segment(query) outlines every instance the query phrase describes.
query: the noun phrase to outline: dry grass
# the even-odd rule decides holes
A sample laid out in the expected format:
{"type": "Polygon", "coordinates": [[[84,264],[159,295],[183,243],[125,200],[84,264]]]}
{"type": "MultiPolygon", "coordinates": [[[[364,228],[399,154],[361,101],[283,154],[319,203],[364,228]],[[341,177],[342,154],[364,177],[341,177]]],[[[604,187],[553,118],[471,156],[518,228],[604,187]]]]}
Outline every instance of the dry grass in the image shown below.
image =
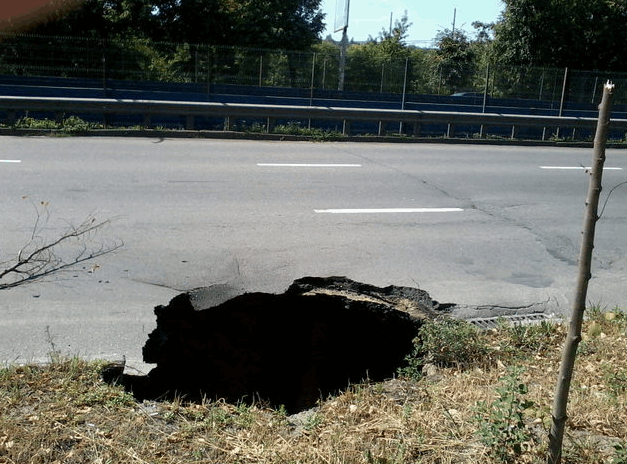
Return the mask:
{"type": "MultiPolygon", "coordinates": [[[[397,379],[377,384],[357,385],[344,394],[321,401],[317,409],[294,416],[262,407],[221,403],[187,404],[181,402],[139,403],[119,388],[104,384],[98,376],[102,365],[71,358],[44,366],[13,366],[0,370],[0,463],[338,463],[482,463],[499,462],[493,448],[500,446],[497,438],[490,444],[477,435],[482,422],[495,420],[498,409],[480,411],[478,404],[492,405],[511,365],[523,367],[520,380],[529,391],[523,396],[535,404],[524,410],[524,441],[521,454],[510,458],[510,462],[543,463],[552,399],[565,326],[545,326],[533,329],[511,329],[483,333],[491,355],[464,370],[456,368],[433,368],[421,379],[397,379]]],[[[627,370],[626,345],[627,317],[621,312],[602,313],[594,310],[587,322],[573,381],[563,463],[627,463],[627,453],[615,451],[614,445],[627,446],[627,370]]]]}

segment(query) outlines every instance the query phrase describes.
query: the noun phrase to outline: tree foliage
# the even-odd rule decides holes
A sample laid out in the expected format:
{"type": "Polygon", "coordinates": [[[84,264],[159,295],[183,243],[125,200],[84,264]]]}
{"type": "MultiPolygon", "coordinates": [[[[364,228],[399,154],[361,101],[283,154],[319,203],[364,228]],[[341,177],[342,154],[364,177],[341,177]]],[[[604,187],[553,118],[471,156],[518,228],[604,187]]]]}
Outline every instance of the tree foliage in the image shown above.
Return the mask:
{"type": "Polygon", "coordinates": [[[201,43],[216,45],[235,45],[264,48],[279,48],[297,50],[306,49],[316,42],[324,28],[324,15],[320,9],[321,0],[269,0],[265,1],[249,0],[237,2],[230,0],[86,0],[81,7],[36,27],[30,32],[41,35],[109,38],[118,37],[129,38],[133,37],[161,41],[196,44],[201,43]]]}
{"type": "Polygon", "coordinates": [[[433,54],[431,64],[434,74],[439,75],[440,85],[445,87],[451,92],[464,89],[472,86],[472,79],[475,73],[476,61],[476,55],[471,43],[464,31],[459,29],[454,31],[446,29],[439,33],[436,39],[436,44],[437,48],[433,54]]]}
{"type": "Polygon", "coordinates": [[[513,65],[559,67],[568,67],[574,69],[600,69],[610,71],[627,71],[627,51],[624,46],[627,39],[627,3],[623,1],[609,0],[504,0],[506,6],[501,20],[495,26],[495,38],[494,47],[495,55],[503,63],[513,65]]]}

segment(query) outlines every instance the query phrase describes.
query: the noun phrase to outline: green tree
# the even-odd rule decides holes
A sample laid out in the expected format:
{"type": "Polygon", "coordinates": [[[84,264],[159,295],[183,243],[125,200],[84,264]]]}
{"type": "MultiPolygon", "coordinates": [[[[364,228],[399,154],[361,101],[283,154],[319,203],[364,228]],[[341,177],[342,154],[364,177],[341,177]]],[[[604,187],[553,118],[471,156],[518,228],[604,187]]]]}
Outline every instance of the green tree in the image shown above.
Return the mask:
{"type": "Polygon", "coordinates": [[[408,35],[409,28],[413,25],[408,20],[407,12],[406,10],[400,20],[396,20],[394,27],[390,32],[384,29],[379,34],[381,53],[391,59],[405,58],[408,56],[409,50],[405,41],[408,35]]]}
{"type": "Polygon", "coordinates": [[[312,49],[315,54],[315,68],[314,72],[315,82],[315,87],[322,89],[333,89],[337,87],[339,76],[339,57],[340,53],[339,44],[333,41],[330,36],[324,40],[314,45],[312,49]]]}
{"type": "Polygon", "coordinates": [[[347,57],[347,85],[352,90],[358,90],[380,92],[402,92],[406,59],[410,56],[412,49],[406,45],[405,40],[408,34],[408,30],[411,25],[405,12],[401,19],[396,21],[392,31],[382,30],[377,39],[370,38],[365,44],[353,44],[348,48],[347,57]]]}
{"type": "Polygon", "coordinates": [[[150,37],[149,32],[157,28],[152,4],[147,0],[86,0],[80,7],[67,12],[61,16],[53,17],[28,32],[38,35],[109,39],[115,37],[150,37]]]}
{"type": "Polygon", "coordinates": [[[324,21],[324,15],[320,9],[321,0],[269,0],[261,2],[256,0],[247,0],[240,2],[233,2],[230,7],[230,14],[233,21],[234,33],[231,37],[231,43],[242,45],[269,48],[280,48],[290,50],[305,50],[318,41],[325,26],[324,21]]]}
{"type": "Polygon", "coordinates": [[[627,51],[623,45],[627,40],[627,3],[622,1],[608,0],[504,0],[506,7],[501,19],[495,26],[495,54],[502,63],[510,65],[560,67],[568,67],[574,69],[621,71],[627,70],[627,51]]]}
{"type": "Polygon", "coordinates": [[[446,29],[439,32],[436,38],[436,49],[432,56],[431,67],[433,74],[438,78],[438,93],[452,93],[456,91],[472,88],[474,76],[476,71],[476,52],[466,34],[463,30],[453,30],[446,29]]]}
{"type": "Polygon", "coordinates": [[[56,16],[30,31],[38,35],[94,37],[98,38],[129,37],[147,38],[151,40],[193,44],[204,43],[215,45],[238,45],[251,47],[305,50],[317,41],[325,26],[320,6],[321,0],[247,0],[239,2],[232,0],[86,0],[80,8],[73,10],[62,16],[56,16]]]}

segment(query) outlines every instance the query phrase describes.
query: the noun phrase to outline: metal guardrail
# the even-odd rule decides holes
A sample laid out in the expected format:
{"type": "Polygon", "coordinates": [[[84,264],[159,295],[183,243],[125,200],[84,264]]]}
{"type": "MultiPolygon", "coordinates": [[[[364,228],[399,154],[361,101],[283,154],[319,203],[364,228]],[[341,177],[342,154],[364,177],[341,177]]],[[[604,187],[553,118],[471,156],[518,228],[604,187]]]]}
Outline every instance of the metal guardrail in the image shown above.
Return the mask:
{"type": "MultiPolygon", "coordinates": [[[[206,102],[129,100],[77,98],[34,97],[0,97],[0,112],[5,112],[7,122],[12,123],[19,111],[41,111],[55,113],[57,120],[68,114],[129,115],[143,115],[144,126],[151,127],[151,116],[186,116],[186,129],[193,130],[195,117],[217,117],[225,119],[225,130],[229,130],[233,121],[238,118],[267,119],[266,131],[271,132],[277,119],[336,121],[342,122],[343,134],[351,135],[350,122],[379,122],[379,134],[382,135],[383,123],[399,123],[411,125],[414,135],[420,135],[422,125],[446,125],[446,137],[454,137],[455,126],[470,125],[481,127],[480,135],[484,137],[489,126],[511,127],[511,137],[515,138],[518,127],[562,128],[566,129],[594,131],[597,123],[597,118],[544,116],[485,113],[472,113],[408,110],[374,109],[332,107],[245,104],[206,102]]],[[[611,120],[610,126],[612,130],[627,131],[627,119],[611,120]]]]}

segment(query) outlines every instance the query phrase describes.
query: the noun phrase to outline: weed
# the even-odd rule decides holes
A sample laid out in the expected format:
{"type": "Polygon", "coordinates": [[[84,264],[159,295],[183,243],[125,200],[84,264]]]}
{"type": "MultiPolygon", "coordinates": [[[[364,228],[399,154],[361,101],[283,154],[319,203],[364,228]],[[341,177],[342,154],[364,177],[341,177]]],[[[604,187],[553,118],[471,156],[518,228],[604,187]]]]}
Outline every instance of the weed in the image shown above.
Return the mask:
{"type": "Polygon", "coordinates": [[[552,322],[542,321],[541,323],[532,325],[514,324],[509,324],[501,327],[508,337],[508,348],[511,354],[517,357],[533,354],[543,353],[548,349],[553,346],[557,337],[562,338],[563,336],[560,325],[552,322]]]}
{"type": "Polygon", "coordinates": [[[54,121],[47,119],[40,120],[30,117],[26,116],[17,120],[14,125],[15,128],[41,129],[58,129],[58,123],[54,121]]]}
{"type": "Polygon", "coordinates": [[[610,464],[627,464],[627,443],[622,442],[615,445],[614,446],[615,453],[612,460],[610,464]]]}
{"type": "Polygon", "coordinates": [[[250,122],[245,119],[238,120],[239,124],[234,124],[231,126],[231,130],[234,131],[256,133],[262,133],[266,132],[266,125],[258,121],[254,121],[250,122]]]}
{"type": "Polygon", "coordinates": [[[61,125],[61,129],[64,133],[71,134],[76,134],[84,132],[95,129],[101,128],[102,126],[98,124],[92,123],[87,122],[80,118],[75,116],[70,116],[70,118],[64,119],[61,125]]]}
{"type": "Polygon", "coordinates": [[[236,406],[235,422],[235,426],[236,425],[242,428],[249,428],[252,424],[254,420],[254,407],[246,404],[242,402],[236,406]]]}
{"type": "Polygon", "coordinates": [[[414,343],[414,351],[406,358],[407,366],[399,370],[400,374],[413,378],[420,378],[422,366],[429,363],[442,367],[452,367],[465,368],[484,365],[488,359],[490,351],[484,334],[473,325],[465,321],[443,317],[425,322],[419,330],[414,343]]]}
{"type": "Polygon", "coordinates": [[[299,135],[311,137],[315,140],[323,140],[337,138],[343,135],[339,132],[334,130],[332,131],[308,127],[302,127],[299,121],[291,121],[286,125],[276,125],[273,132],[278,134],[299,135]]]}
{"type": "Polygon", "coordinates": [[[305,430],[310,431],[311,431],[322,425],[324,423],[324,419],[323,416],[317,413],[313,413],[307,417],[307,419],[304,425],[305,430]]]}
{"type": "Polygon", "coordinates": [[[524,412],[535,404],[525,399],[525,395],[528,393],[527,386],[520,381],[521,368],[510,368],[508,375],[500,379],[501,385],[496,389],[498,396],[496,400],[489,405],[484,402],[479,403],[477,409],[478,414],[475,418],[479,425],[479,433],[481,440],[490,450],[493,455],[502,462],[515,462],[518,457],[522,455],[525,445],[533,441],[533,437],[530,431],[526,426],[524,420],[524,412]]]}
{"type": "Polygon", "coordinates": [[[13,127],[23,129],[54,130],[59,130],[61,133],[69,135],[77,134],[91,130],[102,128],[102,125],[88,122],[76,116],[71,116],[59,122],[46,119],[37,119],[27,116],[16,121],[13,127]]]}
{"type": "Polygon", "coordinates": [[[603,381],[612,396],[616,397],[625,394],[627,391],[627,371],[621,369],[617,371],[612,368],[608,363],[604,363],[602,367],[603,373],[603,381]]]}

